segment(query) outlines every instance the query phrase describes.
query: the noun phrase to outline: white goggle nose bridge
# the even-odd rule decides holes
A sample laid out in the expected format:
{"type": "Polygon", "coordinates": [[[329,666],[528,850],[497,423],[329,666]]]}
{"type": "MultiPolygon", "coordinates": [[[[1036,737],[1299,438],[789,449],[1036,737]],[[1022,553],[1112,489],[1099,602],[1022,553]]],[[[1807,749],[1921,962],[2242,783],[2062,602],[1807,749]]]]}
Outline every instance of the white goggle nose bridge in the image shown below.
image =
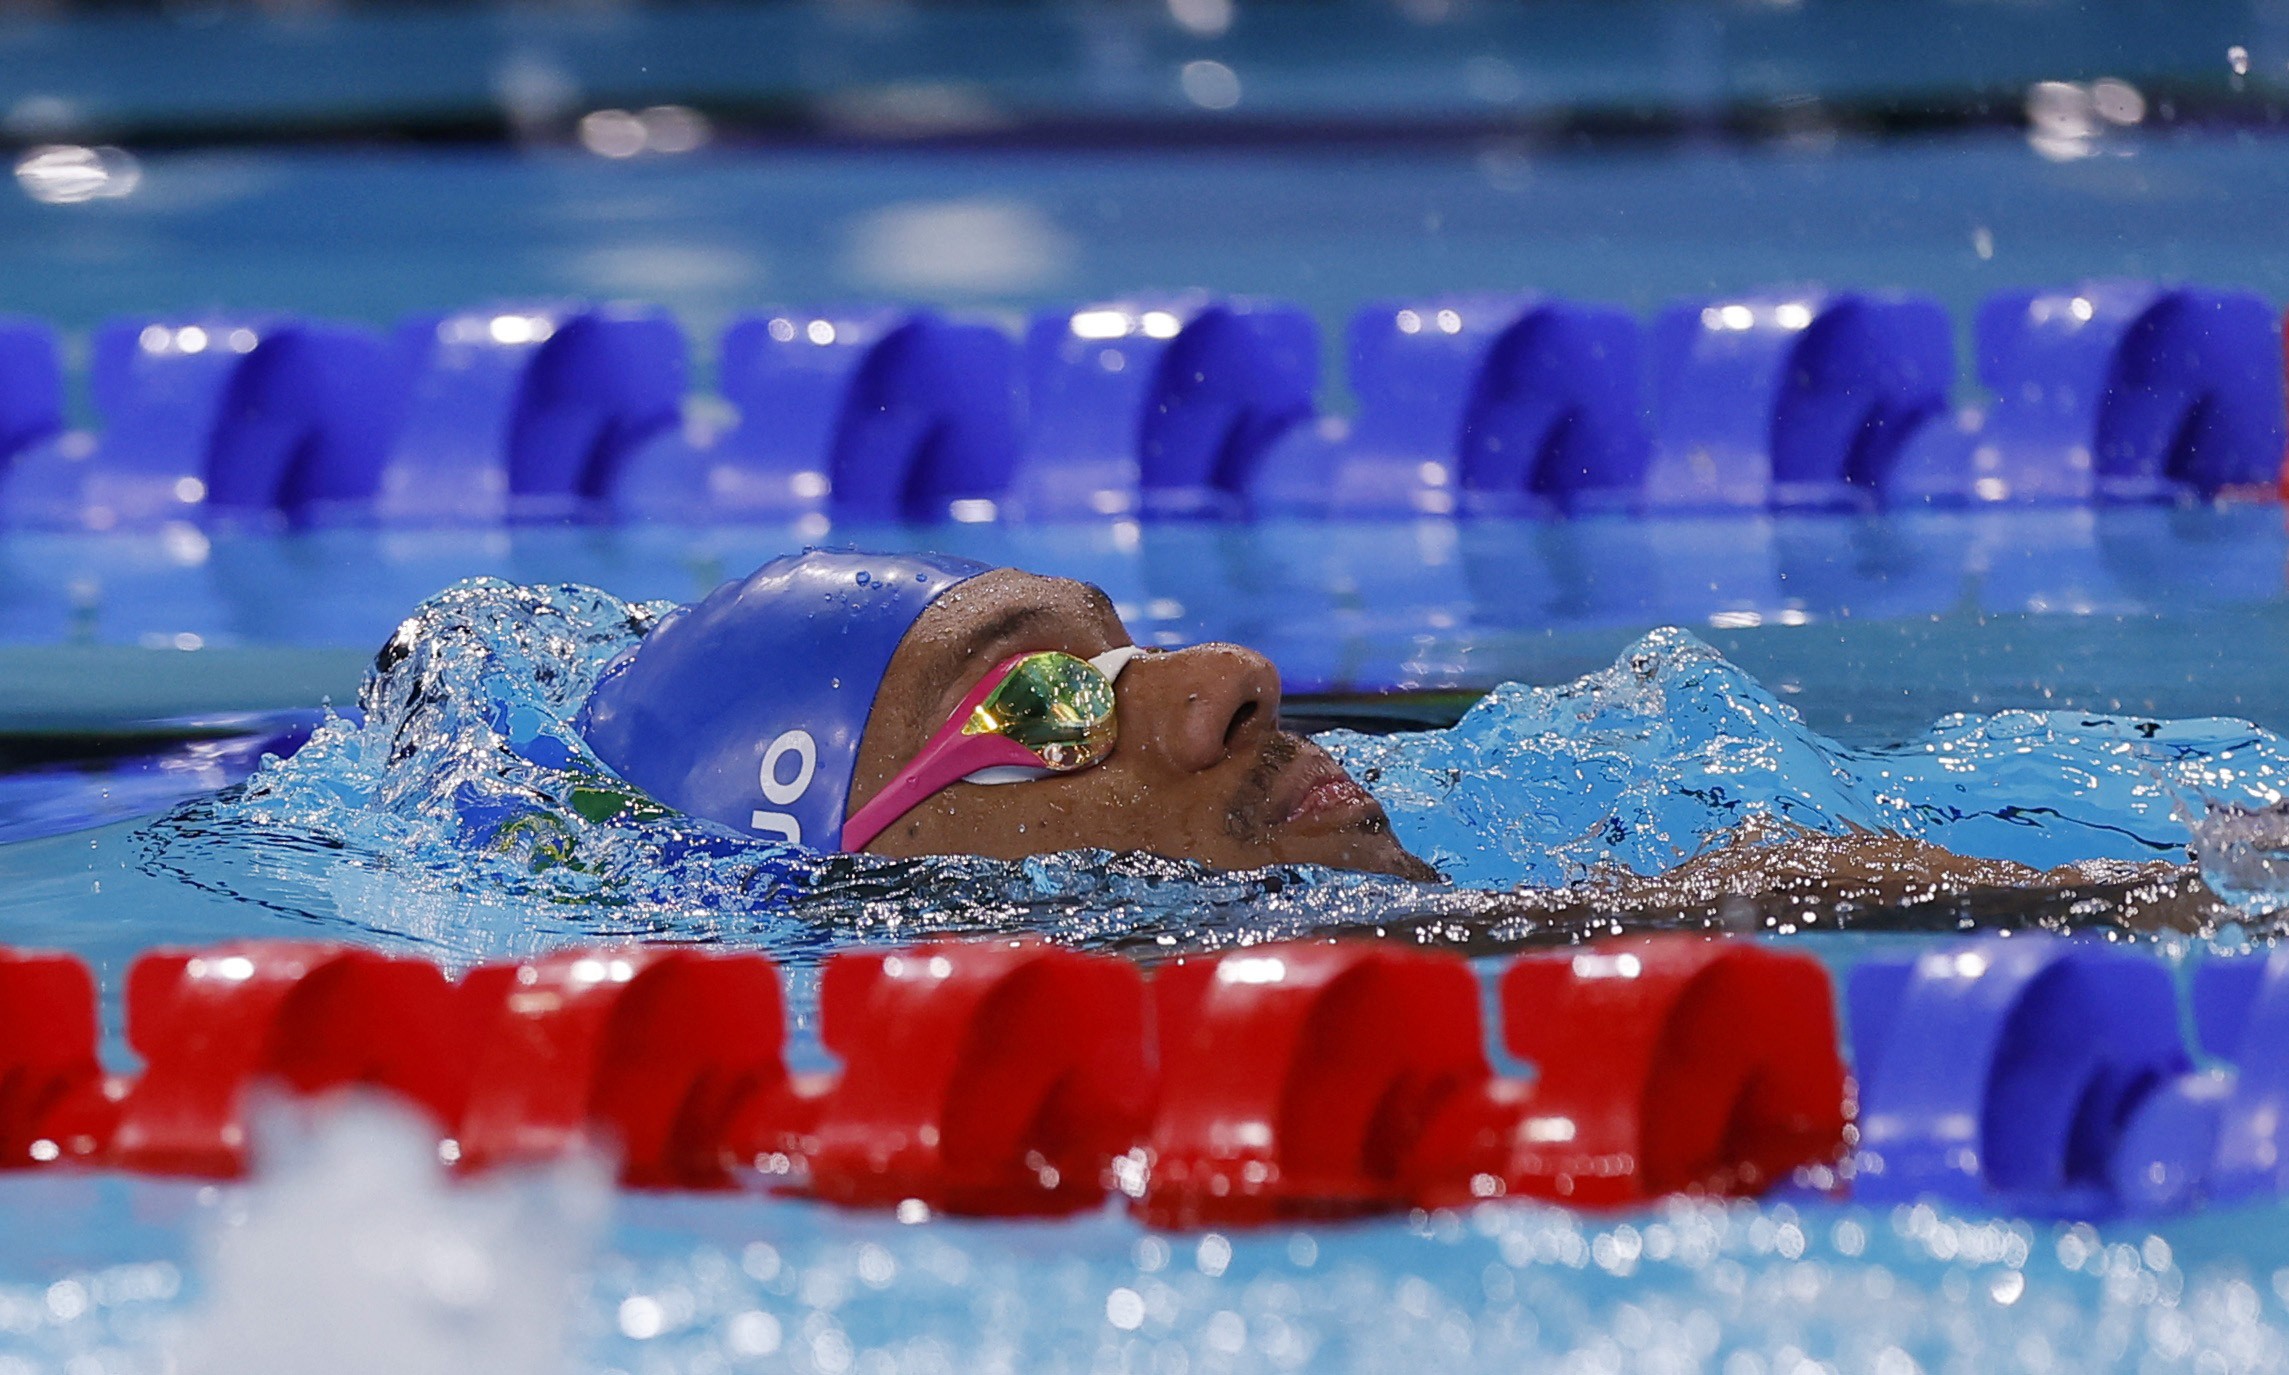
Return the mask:
{"type": "Polygon", "coordinates": [[[1131,644],[1110,650],[1086,660],[1111,682],[1117,682],[1120,675],[1131,660],[1153,651],[1144,647],[1131,644]]]}

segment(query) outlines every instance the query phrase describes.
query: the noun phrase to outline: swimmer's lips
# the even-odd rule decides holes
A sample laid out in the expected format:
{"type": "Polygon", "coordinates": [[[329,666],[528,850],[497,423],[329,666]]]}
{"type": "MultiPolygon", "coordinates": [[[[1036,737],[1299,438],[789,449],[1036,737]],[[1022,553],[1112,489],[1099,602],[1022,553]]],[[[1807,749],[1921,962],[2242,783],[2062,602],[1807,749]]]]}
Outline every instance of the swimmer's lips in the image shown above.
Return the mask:
{"type": "Polygon", "coordinates": [[[1282,826],[1307,832],[1335,831],[1354,827],[1381,811],[1372,796],[1317,746],[1307,745],[1285,772],[1275,792],[1274,814],[1282,817],[1282,826]]]}

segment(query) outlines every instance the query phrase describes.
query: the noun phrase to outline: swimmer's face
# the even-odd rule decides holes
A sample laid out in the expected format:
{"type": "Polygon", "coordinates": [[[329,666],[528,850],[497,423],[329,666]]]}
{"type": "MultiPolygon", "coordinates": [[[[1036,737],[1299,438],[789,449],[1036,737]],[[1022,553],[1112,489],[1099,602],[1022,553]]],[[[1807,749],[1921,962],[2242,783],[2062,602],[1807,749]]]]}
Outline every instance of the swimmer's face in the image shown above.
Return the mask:
{"type": "MultiPolygon", "coordinates": [[[[1279,728],[1280,686],[1276,670],[1263,656],[1230,644],[1210,644],[1132,659],[1116,683],[1118,742],[1105,763],[1074,773],[1013,785],[954,784],[915,808],[866,846],[868,852],[897,857],[968,853],[1008,859],[1077,848],[1147,851],[1231,868],[1302,862],[1436,880],[1437,872],[1397,844],[1381,807],[1319,747],[1279,728]]],[[[985,672],[1016,654],[1056,649],[1085,659],[1132,642],[1107,596],[1087,584],[1002,568],[966,581],[940,597],[903,638],[888,668],[862,741],[849,807],[854,812],[882,789],[942,725],[985,672]]]]}

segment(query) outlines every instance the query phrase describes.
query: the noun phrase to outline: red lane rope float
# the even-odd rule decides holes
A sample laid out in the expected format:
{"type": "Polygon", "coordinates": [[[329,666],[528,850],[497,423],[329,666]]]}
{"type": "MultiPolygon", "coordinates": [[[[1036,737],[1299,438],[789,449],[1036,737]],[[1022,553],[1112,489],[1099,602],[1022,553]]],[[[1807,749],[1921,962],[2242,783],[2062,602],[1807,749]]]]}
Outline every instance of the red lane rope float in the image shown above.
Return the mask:
{"type": "Polygon", "coordinates": [[[1461,959],[1363,943],[1266,945],[1161,969],[1154,978],[1163,1092],[1146,1147],[1147,1172],[1137,1211],[1154,1225],[1189,1226],[1361,1212],[1407,1205],[1410,1190],[1401,1170],[1421,1130],[1448,1096],[1484,1085],[1491,1073],[1483,1047],[1477,980],[1461,959]]]}
{"type": "Polygon", "coordinates": [[[1841,1154],[1849,1105],[1828,978],[1816,961],[1744,942],[1657,936],[1517,961],[1500,982],[1508,1048],[1537,1066],[1533,1081],[1496,1078],[1483,1047],[1478,978],[1460,958],[1365,942],[1275,944],[1163,966],[1150,981],[1131,962],[1024,941],[972,942],[831,959],[821,982],[822,1037],[841,1073],[798,1083],[785,1072],[780,982],[767,958],[666,946],[574,951],[474,971],[456,987],[430,964],[312,942],[264,941],[144,956],[128,976],[129,1037],[149,1066],[109,1123],[112,1103],[96,1063],[93,983],[69,957],[0,955],[0,1146],[7,1164],[101,1158],[130,1168],[221,1175],[244,1169],[246,1100],[259,1084],[302,1097],[365,1084],[405,1096],[437,1121],[441,1153],[470,1167],[545,1160],[590,1147],[616,1153],[630,1185],[705,1188],[760,1180],[838,1203],[1001,1215],[1056,1214],[1092,1206],[1114,1186],[1154,1225],[1221,1225],[1465,1202],[1512,1193],[1617,1205],[1682,1190],[1749,1193],[1841,1154]]]}
{"type": "Polygon", "coordinates": [[[758,954],[704,954],[685,947],[633,947],[561,953],[517,964],[473,970],[462,983],[465,1036],[475,1058],[455,1146],[460,1161],[471,1167],[546,1160],[591,1145],[617,1154],[624,1183],[647,1187],[719,1188],[730,1185],[720,1146],[732,1115],[752,1096],[780,1091],[785,1081],[781,992],[774,965],[758,954]]]}
{"type": "Polygon", "coordinates": [[[1148,1055],[1146,981],[1133,964],[1028,941],[930,945],[894,954],[840,954],[826,965],[820,989],[821,1039],[843,1061],[840,1076],[784,1095],[757,1094],[733,1130],[726,1152],[764,1177],[788,1175],[790,1187],[842,1204],[899,1205],[913,1199],[936,1211],[992,1215],[1063,1213],[1098,1204],[1114,1164],[1141,1137],[1151,1114],[1154,1075],[1148,1055]]]}
{"type": "Polygon", "coordinates": [[[318,942],[267,940],[235,943],[198,952],[162,951],[142,955],[129,970],[126,1001],[129,1040],[146,1064],[124,1102],[109,1154],[112,1163],[140,1171],[230,1177],[246,1167],[248,1094],[263,1083],[300,1097],[358,1085],[393,1091],[443,1124],[452,1121],[459,1104],[465,1060],[454,1043],[453,987],[431,963],[318,942]]]}
{"type": "Polygon", "coordinates": [[[20,1168],[94,1156],[108,1140],[116,1108],[104,1091],[105,1081],[97,1055],[98,1020],[95,983],[86,968],[70,955],[0,950],[0,1169],[20,1168]]]}
{"type": "Polygon", "coordinates": [[[1674,1192],[1759,1193],[1803,1166],[1833,1166],[1845,1149],[1850,1106],[1830,983],[1817,960],[1746,943],[1686,936],[1602,942],[1580,951],[1522,957],[1505,973],[1500,990],[1508,1049],[1539,1069],[1532,1087],[1496,1081],[1478,1096],[1459,1096],[1424,1138],[1412,1163],[1422,1203],[1449,1205],[1500,1194],[1524,1194],[1590,1206],[1631,1204],[1674,1192]]]}

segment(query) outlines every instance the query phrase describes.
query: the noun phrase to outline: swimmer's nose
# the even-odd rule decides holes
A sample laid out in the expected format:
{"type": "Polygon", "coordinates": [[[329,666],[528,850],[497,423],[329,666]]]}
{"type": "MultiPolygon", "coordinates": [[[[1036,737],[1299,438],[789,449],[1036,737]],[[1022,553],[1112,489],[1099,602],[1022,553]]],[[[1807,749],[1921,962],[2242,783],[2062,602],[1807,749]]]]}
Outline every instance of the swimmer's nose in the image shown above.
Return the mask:
{"type": "Polygon", "coordinates": [[[1118,684],[1121,742],[1164,757],[1182,772],[1200,772],[1213,767],[1235,752],[1253,752],[1262,735],[1277,729],[1281,695],[1278,671],[1265,657],[1240,646],[1213,642],[1177,652],[1145,656],[1132,662],[1118,684]]]}

